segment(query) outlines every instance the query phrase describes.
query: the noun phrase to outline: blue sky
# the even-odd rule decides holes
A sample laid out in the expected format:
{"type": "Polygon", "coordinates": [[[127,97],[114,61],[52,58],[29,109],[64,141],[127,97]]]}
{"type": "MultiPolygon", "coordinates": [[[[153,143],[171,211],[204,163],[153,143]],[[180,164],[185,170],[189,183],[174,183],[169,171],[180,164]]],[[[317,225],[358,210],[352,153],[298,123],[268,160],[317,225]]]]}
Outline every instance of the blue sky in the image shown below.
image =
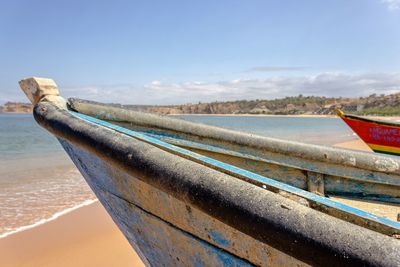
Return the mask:
{"type": "Polygon", "coordinates": [[[242,99],[271,98],[295,95],[358,96],[374,93],[391,93],[400,91],[400,0],[348,0],[324,1],[317,0],[245,1],[73,1],[15,1],[2,1],[0,12],[0,103],[7,101],[25,101],[24,95],[20,92],[17,82],[22,78],[31,76],[50,77],[56,80],[64,97],[73,96],[108,102],[117,102],[137,104],[172,104],[242,99]]]}

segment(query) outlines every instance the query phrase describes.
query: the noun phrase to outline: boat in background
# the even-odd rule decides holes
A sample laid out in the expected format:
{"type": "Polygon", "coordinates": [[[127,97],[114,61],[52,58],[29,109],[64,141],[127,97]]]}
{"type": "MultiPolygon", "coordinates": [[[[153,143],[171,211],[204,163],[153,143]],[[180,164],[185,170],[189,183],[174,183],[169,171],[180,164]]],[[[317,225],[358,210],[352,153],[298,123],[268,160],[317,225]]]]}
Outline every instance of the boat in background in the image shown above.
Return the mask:
{"type": "Polygon", "coordinates": [[[34,117],[40,125],[55,135],[96,195],[146,265],[151,266],[374,266],[400,266],[400,223],[332,200],[324,196],[335,193],[368,199],[375,198],[384,202],[399,203],[400,160],[384,156],[327,147],[304,144],[258,136],[151,114],[142,113],[86,101],[72,99],[67,102],[61,97],[53,80],[41,78],[31,78],[20,81],[21,87],[34,105],[34,117]]]}
{"type": "Polygon", "coordinates": [[[375,152],[388,154],[395,155],[400,155],[400,123],[386,121],[373,119],[354,115],[346,114],[339,109],[335,109],[336,113],[358,136],[375,152]]]}

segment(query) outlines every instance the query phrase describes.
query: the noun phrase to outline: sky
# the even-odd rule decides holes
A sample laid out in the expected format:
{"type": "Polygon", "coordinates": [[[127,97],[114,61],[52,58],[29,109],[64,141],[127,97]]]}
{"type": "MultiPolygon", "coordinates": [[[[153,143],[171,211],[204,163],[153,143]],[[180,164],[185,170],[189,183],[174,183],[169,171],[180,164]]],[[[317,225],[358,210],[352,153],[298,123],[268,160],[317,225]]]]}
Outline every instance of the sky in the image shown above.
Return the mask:
{"type": "Polygon", "coordinates": [[[45,1],[1,0],[0,17],[0,104],[9,101],[27,101],[17,84],[20,79],[32,76],[54,78],[63,97],[76,97],[98,101],[131,104],[177,104],[245,99],[271,99],[302,94],[309,95],[353,97],[400,92],[400,0],[338,0],[332,1],[306,0],[246,1],[242,0],[162,1],[100,1],[51,0],[45,1]]]}

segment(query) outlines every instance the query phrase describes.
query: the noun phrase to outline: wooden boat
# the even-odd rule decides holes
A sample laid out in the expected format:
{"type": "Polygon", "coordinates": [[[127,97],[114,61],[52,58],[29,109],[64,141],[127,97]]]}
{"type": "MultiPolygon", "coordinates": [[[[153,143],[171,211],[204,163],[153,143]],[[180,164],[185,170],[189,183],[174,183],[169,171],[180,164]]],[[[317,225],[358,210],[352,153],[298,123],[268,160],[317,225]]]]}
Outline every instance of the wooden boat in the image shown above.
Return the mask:
{"type": "Polygon", "coordinates": [[[337,108],[336,113],[374,152],[396,155],[400,155],[400,123],[386,121],[367,118],[343,113],[344,112],[337,108]]]}
{"type": "Polygon", "coordinates": [[[340,194],[395,203],[399,202],[400,161],[389,157],[340,149],[290,142],[253,135],[151,114],[131,111],[91,102],[71,99],[67,102],[60,97],[54,80],[41,78],[31,78],[20,81],[21,87],[34,105],[34,117],[40,125],[56,136],[101,202],[147,266],[306,266],[310,265],[349,266],[367,265],[372,266],[400,266],[400,223],[334,201],[322,195],[340,194]]]}

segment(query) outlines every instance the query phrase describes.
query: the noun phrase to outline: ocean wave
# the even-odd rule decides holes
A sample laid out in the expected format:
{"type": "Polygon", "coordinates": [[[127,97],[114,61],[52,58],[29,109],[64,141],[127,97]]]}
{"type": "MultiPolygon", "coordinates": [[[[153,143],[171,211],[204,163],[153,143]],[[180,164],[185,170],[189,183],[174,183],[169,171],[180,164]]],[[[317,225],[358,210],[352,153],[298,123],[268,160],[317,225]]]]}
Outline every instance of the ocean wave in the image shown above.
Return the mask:
{"type": "Polygon", "coordinates": [[[65,209],[54,214],[49,218],[45,219],[42,219],[32,224],[19,227],[11,231],[10,231],[0,234],[0,239],[22,231],[24,231],[35,227],[46,223],[54,220],[60,217],[61,216],[80,208],[86,206],[90,205],[98,201],[98,199],[88,199],[90,200],[85,200],[84,202],[74,206],[70,208],[65,209]]]}

